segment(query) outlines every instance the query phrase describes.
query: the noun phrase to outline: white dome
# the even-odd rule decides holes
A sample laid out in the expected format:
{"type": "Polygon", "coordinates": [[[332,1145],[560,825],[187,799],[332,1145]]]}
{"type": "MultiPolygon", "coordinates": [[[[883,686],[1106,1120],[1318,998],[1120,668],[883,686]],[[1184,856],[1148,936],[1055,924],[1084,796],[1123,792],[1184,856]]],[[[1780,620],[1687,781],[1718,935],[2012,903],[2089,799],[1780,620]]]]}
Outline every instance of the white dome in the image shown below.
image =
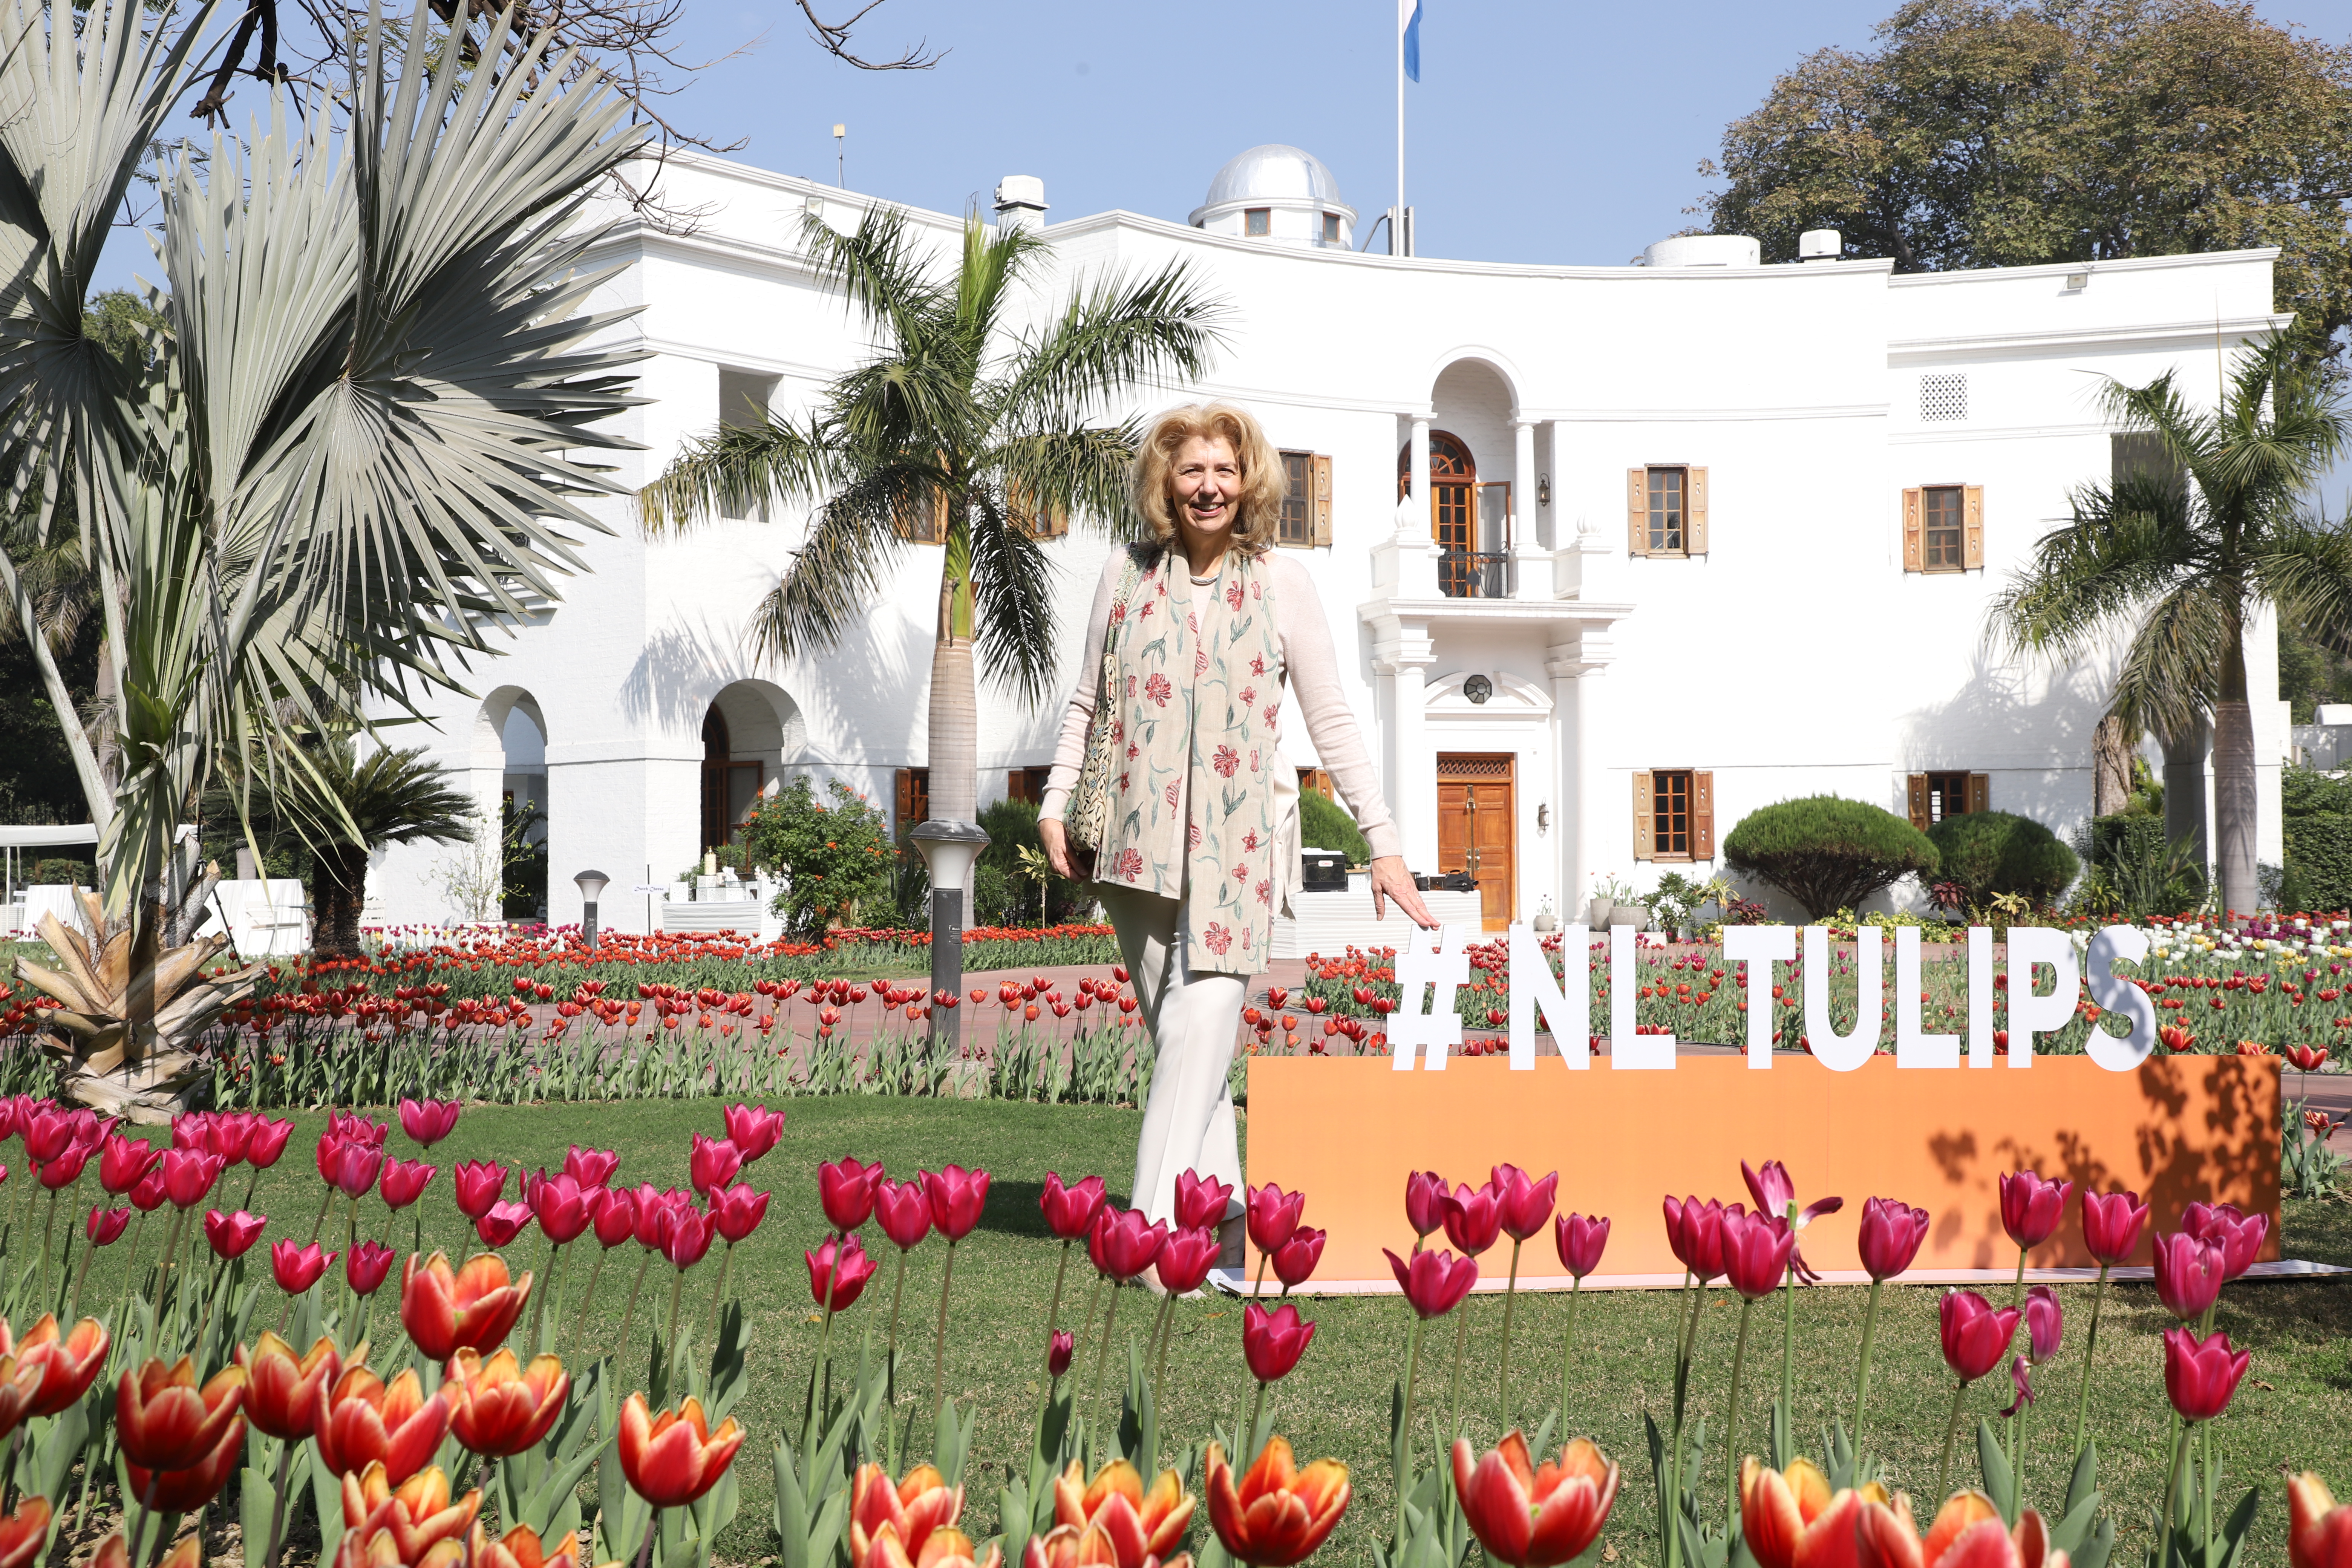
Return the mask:
{"type": "Polygon", "coordinates": [[[1301,149],[1285,144],[1265,144],[1247,150],[1229,161],[1214,177],[1202,205],[1205,209],[1228,204],[1285,198],[1336,206],[1343,205],[1334,176],[1318,158],[1301,149]]]}

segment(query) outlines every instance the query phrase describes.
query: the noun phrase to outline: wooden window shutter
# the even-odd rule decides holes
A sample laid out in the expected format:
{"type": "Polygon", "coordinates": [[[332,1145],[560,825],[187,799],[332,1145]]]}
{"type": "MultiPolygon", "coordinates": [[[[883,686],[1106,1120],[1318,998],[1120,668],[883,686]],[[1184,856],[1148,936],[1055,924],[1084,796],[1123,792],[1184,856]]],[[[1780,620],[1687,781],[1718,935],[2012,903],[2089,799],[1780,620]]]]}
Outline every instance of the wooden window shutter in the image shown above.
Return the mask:
{"type": "Polygon", "coordinates": [[[1645,468],[1633,468],[1627,470],[1627,510],[1630,554],[1638,557],[1647,555],[1648,518],[1647,471],[1645,468]]]}
{"type": "Polygon", "coordinates": [[[1685,553],[1694,556],[1708,553],[1708,488],[1706,468],[1694,466],[1686,468],[1685,529],[1685,553]]]}
{"type": "Polygon", "coordinates": [[[1965,569],[1980,569],[1984,564],[1983,534],[1983,490],[1981,486],[1964,486],[1964,552],[1963,564],[1965,569]]]}
{"type": "Polygon", "coordinates": [[[1633,858],[1638,861],[1654,859],[1654,805],[1653,774],[1648,772],[1637,772],[1633,776],[1633,858]]]}
{"type": "Polygon", "coordinates": [[[1981,773],[1971,773],[1967,777],[1967,811],[1972,814],[1989,811],[1989,774],[1981,773]]]}
{"type": "Polygon", "coordinates": [[[1328,547],[1332,542],[1332,458],[1328,455],[1317,455],[1313,461],[1313,488],[1311,522],[1311,544],[1328,547]]]}
{"type": "Polygon", "coordinates": [[[1929,789],[1927,774],[1916,773],[1907,776],[1907,814],[1912,826],[1924,832],[1930,826],[1929,789]]]}
{"type": "Polygon", "coordinates": [[[1692,858],[1696,860],[1713,860],[1716,857],[1711,771],[1694,771],[1692,774],[1690,838],[1692,858]]]}
{"type": "Polygon", "coordinates": [[[1024,798],[1024,782],[1023,770],[1015,769],[1008,771],[1007,777],[1006,797],[1010,800],[1020,800],[1024,798]]]}
{"type": "Polygon", "coordinates": [[[1902,491],[1903,570],[1908,574],[1924,571],[1924,496],[1921,489],[1912,488],[1902,491]]]}
{"type": "Polygon", "coordinates": [[[910,819],[913,803],[912,770],[899,767],[895,773],[895,800],[897,822],[901,828],[911,825],[910,819]]]}

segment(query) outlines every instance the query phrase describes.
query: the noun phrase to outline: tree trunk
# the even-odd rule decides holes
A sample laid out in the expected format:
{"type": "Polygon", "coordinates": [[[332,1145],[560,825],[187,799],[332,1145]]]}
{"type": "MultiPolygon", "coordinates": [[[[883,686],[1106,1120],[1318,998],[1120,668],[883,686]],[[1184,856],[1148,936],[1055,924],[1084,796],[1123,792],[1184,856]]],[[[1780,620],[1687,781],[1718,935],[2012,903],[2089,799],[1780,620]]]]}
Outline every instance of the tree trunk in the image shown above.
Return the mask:
{"type": "Polygon", "coordinates": [[[2209,722],[2200,718],[2189,731],[2179,736],[2164,738],[2165,829],[2168,842],[2176,843],[2185,839],[2194,846],[2196,865],[2210,871],[2211,859],[2207,833],[2207,752],[2212,735],[2209,722]]]}
{"type": "Polygon", "coordinates": [[[2256,873],[2256,841],[2258,805],[2255,756],[2241,626],[2235,626],[2225,646],[2214,717],[2214,825],[2221,909],[2241,918],[2252,915],[2261,905],[2256,873]]]}
{"type": "MultiPolygon", "coordinates": [[[[928,763],[929,777],[929,813],[932,819],[977,822],[977,722],[967,551],[959,551],[952,534],[941,581],[928,710],[928,763]]],[[[967,880],[963,916],[967,929],[973,923],[972,889],[967,880]]]]}
{"type": "Polygon", "coordinates": [[[2100,721],[2094,733],[2094,816],[2110,816],[2124,810],[2132,792],[2131,752],[2134,740],[2120,719],[2111,714],[2100,721]]]}
{"type": "Polygon", "coordinates": [[[362,958],[359,924],[363,903],[367,850],[354,846],[338,844],[322,847],[314,859],[313,899],[316,922],[312,942],[314,956],[322,960],[362,958]]]}
{"type": "Polygon", "coordinates": [[[12,562],[0,551],[0,584],[9,594],[19,625],[47,696],[60,724],[67,748],[93,823],[102,837],[115,812],[111,785],[102,770],[71,695],[47,644],[31,598],[12,562]]]}

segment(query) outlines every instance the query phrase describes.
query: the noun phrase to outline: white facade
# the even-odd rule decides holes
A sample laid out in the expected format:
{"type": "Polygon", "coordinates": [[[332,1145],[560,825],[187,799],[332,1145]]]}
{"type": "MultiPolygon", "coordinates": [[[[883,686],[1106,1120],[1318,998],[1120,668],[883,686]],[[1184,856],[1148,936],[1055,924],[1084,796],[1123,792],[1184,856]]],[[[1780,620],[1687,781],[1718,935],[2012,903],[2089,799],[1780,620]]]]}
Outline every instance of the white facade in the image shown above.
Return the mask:
{"type": "MultiPolygon", "coordinates": [[[[1685,768],[1711,774],[1717,840],[1754,806],[1827,792],[1905,810],[1907,775],[1943,769],[1988,774],[1990,803],[2069,833],[2091,810],[2091,731],[2105,705],[2107,669],[2006,666],[1984,644],[1985,608],[2039,535],[2067,515],[2069,488],[2110,474],[2111,437],[2093,401],[2102,374],[2137,383],[2175,368],[2190,397],[2215,386],[2218,355],[2272,329],[2272,250],[1897,278],[1886,261],[1748,265],[1736,246],[1659,247],[1650,267],[1541,267],[1360,254],[1320,238],[1324,210],[1356,226],[1335,184],[1253,149],[1267,196],[1223,176],[1194,226],[1117,211],[1042,226],[1059,258],[1036,289],[1042,309],[1078,277],[1187,261],[1231,306],[1225,345],[1202,384],[1138,397],[1138,410],[1212,395],[1252,409],[1276,446],[1329,457],[1332,542],[1307,556],[1414,869],[1439,868],[1440,753],[1509,757],[1516,916],[1579,912],[1597,874],[1648,887],[1666,866],[1635,860],[1634,775],[1685,768]],[[1485,491],[1478,550],[1510,542],[1476,598],[1448,595],[1427,501],[1398,500],[1400,452],[1421,475],[1433,431],[1466,446],[1485,491]],[[1628,471],[1653,464],[1705,470],[1706,552],[1667,560],[1629,551],[1628,471]],[[1943,484],[1981,488],[1982,568],[1939,574],[1905,570],[1903,492],[1943,484]],[[1253,206],[1274,213],[1264,238],[1243,232],[1253,206]]],[[[777,665],[755,658],[744,628],[799,542],[800,519],[725,523],[650,543],[619,500],[583,552],[594,569],[436,706],[436,751],[492,804],[511,774],[545,773],[552,921],[578,920],[574,872],[595,866],[614,879],[599,915],[609,929],[644,929],[640,879],[666,883],[698,856],[705,716],[717,705],[736,760],[845,778],[887,806],[896,769],[925,765],[925,693],[940,561],[937,546],[907,545],[884,601],[832,652],[777,665]]],[[[846,229],[875,199],[691,153],[669,155],[667,199],[707,215],[690,235],[622,221],[595,255],[620,270],[597,307],[638,310],[616,329],[646,348],[619,477],[634,487],[746,395],[798,416],[866,351],[858,321],[815,281],[795,242],[804,208],[846,229]]],[[[1023,706],[982,686],[982,799],[1052,755],[1060,709],[1023,706]]],[[[395,923],[448,915],[433,846],[383,856],[371,913],[395,923]]],[[[1067,689],[1106,541],[1082,525],[1047,548],[1065,570],[1061,649],[1067,689]]],[[[2286,747],[2284,704],[2255,703],[2266,861],[2279,859],[2276,762],[2286,747]]],[[[914,214],[950,265],[958,219],[914,214]]],[[[2276,690],[2269,641],[2249,661],[2255,692],[2276,690]]],[[[1316,764],[1305,736],[1290,736],[1297,764],[1316,764]]]]}

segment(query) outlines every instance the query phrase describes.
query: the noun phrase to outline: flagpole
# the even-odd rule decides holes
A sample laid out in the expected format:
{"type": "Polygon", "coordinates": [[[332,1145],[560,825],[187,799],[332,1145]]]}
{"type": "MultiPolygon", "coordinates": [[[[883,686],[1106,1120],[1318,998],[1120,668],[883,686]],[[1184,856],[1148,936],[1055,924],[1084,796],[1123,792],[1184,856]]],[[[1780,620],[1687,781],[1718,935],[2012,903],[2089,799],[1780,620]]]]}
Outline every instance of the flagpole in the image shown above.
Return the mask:
{"type": "Polygon", "coordinates": [[[1401,23],[1396,28],[1396,127],[1397,151],[1396,202],[1390,217],[1391,255],[1406,255],[1402,230],[1404,219],[1405,139],[1405,75],[1404,63],[1405,30],[1401,23]]]}

